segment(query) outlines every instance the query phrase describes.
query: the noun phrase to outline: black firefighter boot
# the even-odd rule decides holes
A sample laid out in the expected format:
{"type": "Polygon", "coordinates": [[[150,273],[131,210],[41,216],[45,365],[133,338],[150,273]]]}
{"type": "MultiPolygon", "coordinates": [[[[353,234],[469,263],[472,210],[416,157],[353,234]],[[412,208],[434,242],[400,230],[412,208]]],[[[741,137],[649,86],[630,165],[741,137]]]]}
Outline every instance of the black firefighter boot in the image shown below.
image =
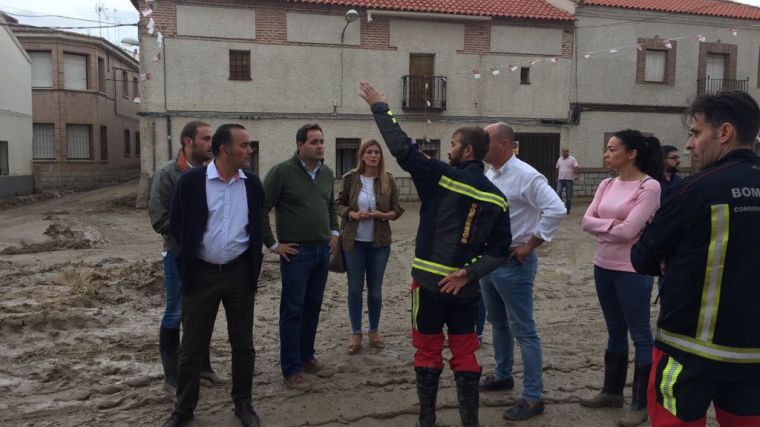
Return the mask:
{"type": "Polygon", "coordinates": [[[455,372],[455,377],[461,422],[463,427],[479,427],[478,413],[479,409],[479,385],[481,372],[470,372],[464,371],[462,372],[455,372]]]}
{"type": "Polygon", "coordinates": [[[590,398],[582,399],[580,403],[583,406],[591,408],[614,407],[622,407],[624,402],[623,391],[626,380],[628,365],[628,353],[615,353],[605,352],[604,360],[605,364],[603,386],[601,392],[590,398]]]}
{"type": "Polygon", "coordinates": [[[180,329],[160,328],[159,345],[160,355],[164,373],[164,389],[175,399],[178,377],[178,371],[180,336],[180,329]]]}
{"type": "Polygon", "coordinates": [[[619,425],[625,427],[635,427],[645,422],[648,416],[647,409],[647,389],[651,367],[651,363],[644,365],[638,365],[635,367],[634,376],[632,387],[632,400],[630,410],[619,420],[619,425]]]}
{"type": "Polygon", "coordinates": [[[436,411],[436,402],[440,375],[443,369],[415,367],[417,391],[420,405],[420,409],[418,427],[434,427],[436,420],[435,409],[436,411]]]}

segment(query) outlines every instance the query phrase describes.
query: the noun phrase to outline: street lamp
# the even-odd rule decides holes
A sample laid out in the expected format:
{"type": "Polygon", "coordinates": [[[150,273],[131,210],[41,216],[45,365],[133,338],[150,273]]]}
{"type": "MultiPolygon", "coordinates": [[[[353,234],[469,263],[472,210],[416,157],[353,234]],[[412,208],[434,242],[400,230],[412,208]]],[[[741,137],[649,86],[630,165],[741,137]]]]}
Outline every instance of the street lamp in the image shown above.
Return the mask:
{"type": "Polygon", "coordinates": [[[355,9],[351,9],[346,12],[346,13],[344,17],[346,24],[345,24],[341,33],[341,44],[343,44],[346,30],[349,24],[355,21],[359,18],[359,14],[355,9]]]}
{"type": "Polygon", "coordinates": [[[344,43],[345,33],[349,24],[359,19],[359,13],[354,9],[350,9],[345,14],[344,18],[346,22],[342,30],[340,40],[340,80],[339,84],[340,88],[340,103],[333,102],[333,113],[337,113],[337,107],[340,106],[342,107],[343,93],[344,67],[344,61],[343,57],[344,51],[344,43]]]}

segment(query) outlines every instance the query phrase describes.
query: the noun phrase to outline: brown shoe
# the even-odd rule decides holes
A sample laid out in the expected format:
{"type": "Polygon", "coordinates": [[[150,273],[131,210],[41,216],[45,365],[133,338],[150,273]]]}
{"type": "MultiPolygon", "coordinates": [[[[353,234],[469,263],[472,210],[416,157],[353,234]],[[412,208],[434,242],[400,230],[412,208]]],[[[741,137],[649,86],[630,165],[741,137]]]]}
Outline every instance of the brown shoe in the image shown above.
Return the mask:
{"type": "Polygon", "coordinates": [[[356,354],[361,349],[362,333],[352,333],[347,348],[346,347],[347,354],[352,355],[356,354]]]}
{"type": "Polygon", "coordinates": [[[302,362],[303,370],[308,373],[312,374],[316,374],[326,367],[321,363],[315,359],[310,360],[302,362]]]}
{"type": "Polygon", "coordinates": [[[370,346],[377,349],[383,349],[385,348],[385,344],[384,342],[377,331],[373,331],[368,333],[368,337],[370,342],[370,346]]]}
{"type": "Polygon", "coordinates": [[[327,378],[331,377],[337,373],[337,370],[334,368],[326,366],[320,362],[315,359],[310,360],[302,362],[302,365],[304,372],[317,376],[321,378],[327,378]]]}
{"type": "Polygon", "coordinates": [[[307,383],[303,373],[299,372],[299,373],[284,377],[283,381],[286,387],[293,389],[302,389],[308,387],[308,383],[307,383]]]}

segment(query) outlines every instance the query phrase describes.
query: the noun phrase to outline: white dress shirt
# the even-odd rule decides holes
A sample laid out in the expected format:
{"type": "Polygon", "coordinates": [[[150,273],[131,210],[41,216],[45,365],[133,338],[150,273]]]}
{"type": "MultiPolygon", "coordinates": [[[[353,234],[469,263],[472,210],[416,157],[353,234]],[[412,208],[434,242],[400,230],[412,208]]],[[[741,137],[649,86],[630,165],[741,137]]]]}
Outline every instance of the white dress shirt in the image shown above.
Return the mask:
{"type": "Polygon", "coordinates": [[[208,219],[199,250],[198,257],[207,262],[217,264],[222,264],[232,261],[246,251],[250,245],[250,237],[246,227],[248,223],[248,209],[246,189],[244,180],[246,177],[242,170],[238,170],[238,175],[233,176],[229,183],[224,181],[219,174],[214,161],[208,164],[206,175],[206,200],[208,208],[208,219]]]}
{"type": "Polygon", "coordinates": [[[494,171],[493,166],[486,171],[486,175],[502,192],[506,197],[509,204],[510,221],[512,237],[512,248],[526,244],[533,235],[545,241],[551,241],[566,213],[566,209],[563,203],[556,193],[548,184],[546,178],[531,166],[516,157],[512,156],[502,167],[494,171]]]}

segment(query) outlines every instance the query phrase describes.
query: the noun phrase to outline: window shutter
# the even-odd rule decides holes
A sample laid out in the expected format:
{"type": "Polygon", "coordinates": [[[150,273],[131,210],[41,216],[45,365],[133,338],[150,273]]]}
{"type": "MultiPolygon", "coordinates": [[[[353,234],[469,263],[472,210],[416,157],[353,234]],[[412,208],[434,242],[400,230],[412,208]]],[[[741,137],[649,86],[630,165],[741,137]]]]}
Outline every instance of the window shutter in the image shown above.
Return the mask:
{"type": "Polygon", "coordinates": [[[42,87],[47,88],[53,86],[52,75],[52,57],[51,52],[29,52],[29,55],[32,61],[32,87],[42,87]]]}
{"type": "Polygon", "coordinates": [[[81,90],[87,90],[87,57],[83,55],[64,54],[64,89],[81,90]]]}
{"type": "Polygon", "coordinates": [[[645,81],[650,82],[665,82],[665,73],[667,52],[650,50],[646,52],[645,75],[645,81]]]}

